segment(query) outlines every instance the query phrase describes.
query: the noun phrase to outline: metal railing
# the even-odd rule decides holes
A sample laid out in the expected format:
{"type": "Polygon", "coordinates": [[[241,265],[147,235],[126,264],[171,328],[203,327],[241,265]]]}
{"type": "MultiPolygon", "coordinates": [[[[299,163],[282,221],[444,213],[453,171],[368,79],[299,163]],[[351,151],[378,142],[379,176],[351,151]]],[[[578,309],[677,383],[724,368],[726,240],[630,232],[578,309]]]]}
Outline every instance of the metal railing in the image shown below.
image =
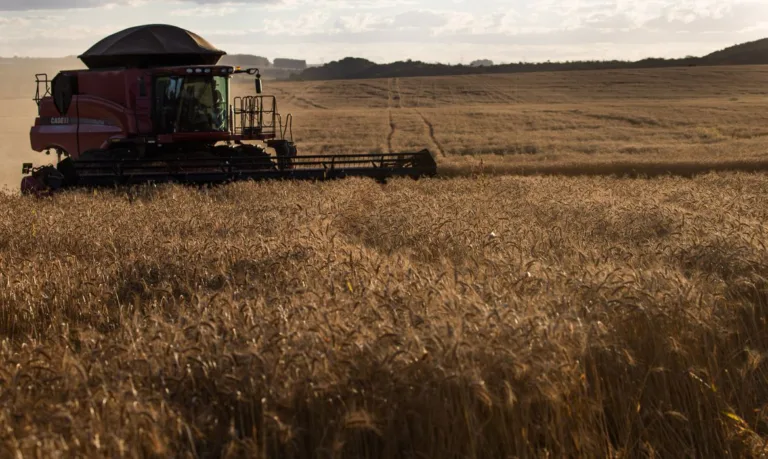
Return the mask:
{"type": "Polygon", "coordinates": [[[246,139],[270,139],[282,134],[282,122],[281,118],[277,112],[277,104],[276,97],[272,95],[261,95],[257,96],[236,97],[233,102],[232,119],[232,128],[233,134],[241,136],[246,139]]]}
{"type": "Polygon", "coordinates": [[[35,74],[36,90],[35,95],[33,99],[38,107],[38,113],[39,111],[40,103],[42,100],[44,98],[52,95],[51,90],[51,80],[48,79],[47,73],[35,74]],[[44,88],[41,92],[41,85],[44,85],[44,88]]]}
{"type": "Polygon", "coordinates": [[[293,143],[293,139],[292,124],[293,118],[291,113],[287,114],[285,118],[285,124],[283,124],[283,117],[278,113],[277,115],[280,129],[281,139],[286,139],[293,143]],[[287,134],[290,137],[286,137],[287,134]]]}

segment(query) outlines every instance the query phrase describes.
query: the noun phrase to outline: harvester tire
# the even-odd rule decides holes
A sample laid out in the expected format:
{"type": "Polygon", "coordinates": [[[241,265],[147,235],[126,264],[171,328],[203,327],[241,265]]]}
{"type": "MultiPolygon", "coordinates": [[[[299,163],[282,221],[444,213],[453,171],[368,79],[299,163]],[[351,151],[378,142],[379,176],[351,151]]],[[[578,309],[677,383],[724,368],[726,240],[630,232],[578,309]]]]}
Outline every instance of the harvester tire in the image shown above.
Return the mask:
{"type": "Polygon", "coordinates": [[[22,195],[35,195],[39,196],[41,193],[45,192],[46,188],[37,178],[31,176],[27,176],[22,178],[20,190],[22,195]]]}
{"type": "Polygon", "coordinates": [[[62,185],[64,187],[73,186],[77,184],[78,179],[78,175],[75,167],[74,162],[71,158],[66,158],[59,162],[57,166],[57,170],[63,175],[64,179],[62,185]]]}
{"type": "Polygon", "coordinates": [[[256,164],[259,164],[259,168],[266,169],[274,169],[274,164],[270,155],[264,149],[259,146],[246,144],[242,144],[234,148],[235,156],[249,160],[256,160],[256,164]]]}
{"type": "Polygon", "coordinates": [[[63,186],[64,177],[53,165],[46,165],[34,170],[30,176],[23,178],[21,186],[22,194],[32,194],[39,196],[49,195],[63,186]]]}

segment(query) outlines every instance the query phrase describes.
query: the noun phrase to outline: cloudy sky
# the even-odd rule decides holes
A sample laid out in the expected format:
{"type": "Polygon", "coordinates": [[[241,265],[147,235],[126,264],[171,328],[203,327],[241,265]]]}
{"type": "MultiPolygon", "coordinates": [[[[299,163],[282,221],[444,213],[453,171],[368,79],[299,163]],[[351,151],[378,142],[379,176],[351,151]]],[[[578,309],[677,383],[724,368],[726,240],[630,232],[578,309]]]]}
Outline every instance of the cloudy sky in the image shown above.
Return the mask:
{"type": "Polygon", "coordinates": [[[764,0],[239,0],[0,0],[0,56],[62,56],[79,54],[103,36],[131,26],[148,23],[169,23],[194,31],[229,53],[257,54],[273,59],[277,57],[303,58],[312,63],[321,63],[349,56],[363,57],[384,62],[410,58],[433,62],[466,63],[476,58],[488,58],[498,62],[535,61],[574,59],[637,59],[645,57],[675,57],[704,54],[737,43],[768,37],[768,1],[764,0]]]}

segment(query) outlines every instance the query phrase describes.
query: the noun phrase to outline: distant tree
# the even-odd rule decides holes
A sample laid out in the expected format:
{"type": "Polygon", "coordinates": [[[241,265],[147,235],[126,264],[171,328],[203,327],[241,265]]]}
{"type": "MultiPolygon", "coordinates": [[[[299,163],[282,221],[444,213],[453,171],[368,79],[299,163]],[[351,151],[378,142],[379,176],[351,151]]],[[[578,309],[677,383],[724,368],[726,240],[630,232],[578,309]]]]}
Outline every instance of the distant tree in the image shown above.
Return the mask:
{"type": "Polygon", "coordinates": [[[470,67],[490,67],[494,65],[494,61],[487,59],[478,59],[480,60],[475,60],[470,63],[470,67]]]}
{"type": "Polygon", "coordinates": [[[365,59],[349,57],[317,67],[312,67],[290,77],[295,80],[312,80],[380,78],[423,76],[515,73],[519,72],[618,69],[659,68],[665,67],[707,65],[729,65],[742,64],[763,65],[768,64],[768,38],[724,49],[703,57],[687,56],[683,58],[671,58],[649,57],[637,61],[623,60],[577,60],[533,62],[511,62],[498,65],[488,59],[476,59],[468,65],[463,64],[451,65],[409,60],[383,64],[377,64],[365,59]]]}
{"type": "Polygon", "coordinates": [[[305,60],[291,59],[279,58],[275,58],[273,64],[275,67],[288,69],[303,70],[307,68],[307,63],[305,60]]]}
{"type": "Polygon", "coordinates": [[[271,62],[267,58],[253,55],[235,54],[231,55],[227,55],[222,58],[220,62],[223,65],[227,65],[248,67],[252,66],[262,68],[267,68],[271,66],[271,62]]]}

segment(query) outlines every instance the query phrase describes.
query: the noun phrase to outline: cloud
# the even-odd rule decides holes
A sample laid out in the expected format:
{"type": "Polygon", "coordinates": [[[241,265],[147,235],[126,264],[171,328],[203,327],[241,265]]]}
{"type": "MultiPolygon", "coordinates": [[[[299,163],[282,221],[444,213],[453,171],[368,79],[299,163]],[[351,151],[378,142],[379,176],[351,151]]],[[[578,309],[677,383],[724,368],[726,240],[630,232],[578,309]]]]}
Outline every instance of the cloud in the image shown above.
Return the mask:
{"type": "Polygon", "coordinates": [[[385,9],[410,5],[418,5],[422,0],[278,0],[275,5],[280,9],[292,9],[320,7],[326,10],[333,10],[356,9],[354,10],[366,9],[370,10],[375,9],[385,9]]]}
{"type": "Polygon", "coordinates": [[[109,4],[122,3],[128,3],[128,0],[112,0],[108,1],[96,0],[5,0],[0,3],[0,11],[19,11],[42,10],[68,9],[79,8],[89,8],[105,6],[109,4]]]}
{"type": "MultiPolygon", "coordinates": [[[[3,0],[0,3],[0,11],[18,11],[51,10],[82,9],[91,8],[121,6],[123,5],[134,6],[146,4],[147,0],[3,0]]],[[[256,4],[270,4],[279,3],[281,0],[241,0],[237,1],[227,0],[190,0],[185,3],[193,3],[201,5],[215,5],[228,4],[233,5],[256,4]]]]}
{"type": "Polygon", "coordinates": [[[419,59],[457,62],[463,56],[485,56],[500,61],[593,57],[598,59],[612,57],[672,56],[707,52],[737,43],[768,36],[768,3],[764,0],[590,0],[112,0],[0,0],[0,54],[43,53],[47,55],[80,52],[102,37],[153,18],[164,18],[183,28],[194,31],[228,52],[291,55],[313,61],[332,56],[356,55],[377,59],[419,59]],[[22,10],[51,10],[43,12],[26,12],[22,10]],[[38,18],[48,18],[44,24],[38,18]]]}
{"type": "Polygon", "coordinates": [[[340,16],[336,21],[334,25],[334,33],[357,33],[369,31],[382,30],[390,28],[393,22],[392,18],[388,18],[370,13],[359,13],[351,16],[340,16]]]}
{"type": "Polygon", "coordinates": [[[183,8],[177,9],[171,12],[171,16],[184,17],[219,17],[231,15],[239,11],[238,8],[230,3],[222,3],[222,6],[205,6],[190,8],[183,8]]]}
{"type": "Polygon", "coordinates": [[[711,5],[707,8],[696,8],[686,5],[676,7],[670,6],[659,16],[644,23],[643,27],[650,30],[674,33],[692,32],[697,33],[710,33],[734,31],[746,29],[756,25],[760,22],[760,18],[765,18],[768,13],[768,5],[762,3],[744,2],[745,3],[711,5]]]}
{"type": "Polygon", "coordinates": [[[402,28],[431,28],[443,26],[446,22],[445,16],[434,11],[426,10],[412,10],[398,14],[393,18],[392,22],[395,27],[402,28]]]}
{"type": "Polygon", "coordinates": [[[147,0],[0,0],[0,11],[66,10],[122,6],[134,6],[152,3],[156,4],[185,4],[238,6],[258,4],[269,7],[273,10],[278,9],[289,10],[303,8],[321,7],[325,9],[379,9],[418,4],[420,0],[155,0],[151,2],[147,0]]]}

